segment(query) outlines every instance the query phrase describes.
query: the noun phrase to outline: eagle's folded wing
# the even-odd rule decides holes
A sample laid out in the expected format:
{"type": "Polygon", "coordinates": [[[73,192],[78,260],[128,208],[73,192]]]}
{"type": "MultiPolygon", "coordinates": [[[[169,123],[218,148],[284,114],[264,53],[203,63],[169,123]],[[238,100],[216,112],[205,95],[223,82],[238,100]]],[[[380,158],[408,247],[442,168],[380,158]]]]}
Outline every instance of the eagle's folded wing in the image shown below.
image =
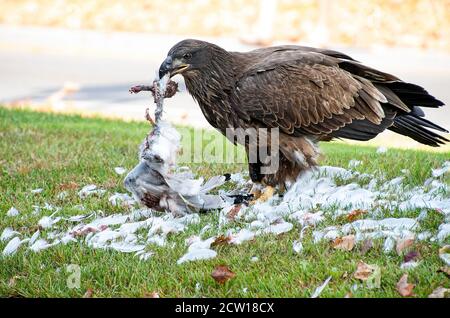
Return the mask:
{"type": "Polygon", "coordinates": [[[328,135],[355,120],[367,120],[376,125],[380,124],[386,115],[380,103],[387,103],[387,99],[375,86],[371,81],[339,68],[338,59],[314,52],[297,52],[280,53],[276,56],[272,55],[248,69],[237,83],[236,94],[240,101],[240,112],[245,113],[248,120],[261,122],[268,127],[279,127],[284,133],[291,134],[299,131],[313,135],[328,135]]]}

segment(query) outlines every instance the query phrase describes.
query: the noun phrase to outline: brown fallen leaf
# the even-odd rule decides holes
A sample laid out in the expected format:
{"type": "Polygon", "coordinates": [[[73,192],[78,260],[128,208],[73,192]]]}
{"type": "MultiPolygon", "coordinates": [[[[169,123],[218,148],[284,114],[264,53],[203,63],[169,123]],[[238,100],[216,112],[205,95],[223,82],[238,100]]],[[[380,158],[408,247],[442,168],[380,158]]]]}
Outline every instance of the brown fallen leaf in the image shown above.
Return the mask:
{"type": "Polygon", "coordinates": [[[373,246],[373,241],[369,239],[365,239],[367,240],[364,240],[360,249],[362,254],[366,254],[373,246]]]}
{"type": "Polygon", "coordinates": [[[443,246],[443,247],[439,249],[439,254],[442,255],[440,254],[445,254],[450,252],[450,245],[447,245],[443,246]]]}
{"type": "Polygon", "coordinates": [[[335,239],[333,243],[332,244],[335,249],[345,250],[350,251],[352,250],[355,244],[355,236],[353,235],[349,235],[347,236],[343,236],[345,237],[335,239]]]}
{"type": "Polygon", "coordinates": [[[401,296],[406,297],[412,296],[413,294],[413,288],[416,286],[413,284],[411,284],[407,282],[408,278],[408,274],[404,274],[400,279],[396,285],[397,289],[397,290],[401,296]]]}
{"type": "Polygon", "coordinates": [[[144,294],[144,298],[160,298],[159,293],[155,291],[154,291],[150,293],[148,292],[147,292],[144,294]]]}
{"type": "Polygon", "coordinates": [[[71,190],[76,189],[80,186],[75,182],[71,181],[72,182],[64,183],[59,184],[59,189],[62,190],[71,190]]]}
{"type": "Polygon", "coordinates": [[[236,216],[240,210],[242,206],[241,204],[237,204],[233,206],[227,214],[227,218],[233,220],[234,220],[236,216]]]}
{"type": "Polygon", "coordinates": [[[405,254],[404,258],[404,262],[406,263],[412,261],[416,261],[419,257],[420,259],[420,253],[417,251],[411,251],[406,254],[405,254]]]}
{"type": "Polygon", "coordinates": [[[401,255],[402,251],[409,247],[413,245],[414,241],[414,237],[408,237],[410,238],[401,239],[397,241],[396,248],[397,254],[401,255]]]}
{"type": "Polygon", "coordinates": [[[214,280],[219,283],[222,284],[231,279],[235,277],[236,274],[230,270],[228,266],[224,265],[218,265],[220,266],[216,266],[211,275],[214,280]]]}
{"type": "Polygon", "coordinates": [[[347,293],[344,297],[345,298],[352,298],[353,296],[352,292],[351,291],[347,293]]]}
{"type": "Polygon", "coordinates": [[[351,222],[355,220],[360,216],[364,214],[368,213],[368,211],[360,209],[357,209],[352,211],[346,216],[347,220],[351,222]]]}
{"type": "Polygon", "coordinates": [[[433,292],[427,297],[430,298],[446,298],[446,294],[450,292],[450,289],[445,288],[441,286],[440,286],[433,290],[433,292]]]}
{"type": "Polygon", "coordinates": [[[226,245],[230,243],[231,238],[232,237],[228,236],[221,235],[217,237],[216,238],[212,244],[211,245],[211,246],[226,245]]]}
{"type": "Polygon", "coordinates": [[[360,261],[357,266],[357,269],[355,273],[354,272],[354,277],[360,280],[365,281],[367,280],[372,273],[376,270],[376,266],[367,264],[361,261],[360,261]]]}
{"type": "Polygon", "coordinates": [[[92,288],[88,288],[84,295],[83,294],[83,298],[92,298],[93,294],[93,292],[92,288]]]}
{"type": "Polygon", "coordinates": [[[10,278],[8,283],[8,287],[10,287],[10,288],[15,286],[16,284],[16,277],[18,276],[15,276],[10,278]]]}
{"type": "Polygon", "coordinates": [[[446,266],[442,267],[438,270],[438,272],[442,272],[443,273],[448,277],[450,277],[450,267],[446,266]]]}

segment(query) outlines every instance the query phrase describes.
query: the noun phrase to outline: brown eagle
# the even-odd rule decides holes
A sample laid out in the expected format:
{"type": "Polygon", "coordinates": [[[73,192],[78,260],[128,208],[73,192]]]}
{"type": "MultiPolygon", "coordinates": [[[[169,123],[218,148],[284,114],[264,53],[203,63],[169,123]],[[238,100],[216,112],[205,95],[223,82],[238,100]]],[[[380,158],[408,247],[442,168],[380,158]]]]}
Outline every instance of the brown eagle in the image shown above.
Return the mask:
{"type": "MultiPolygon", "coordinates": [[[[249,173],[253,183],[266,186],[262,201],[272,195],[276,185],[283,189],[287,183],[295,180],[299,173],[316,165],[319,153],[317,145],[318,141],[328,141],[334,138],[344,138],[363,141],[370,140],[386,129],[409,137],[421,143],[435,147],[450,141],[431,130],[448,131],[424,118],[424,113],[420,107],[439,107],[444,104],[432,96],[423,88],[417,85],[405,82],[394,76],[366,66],[342,53],[331,50],[291,45],[263,48],[244,53],[228,51],[214,44],[197,40],[188,39],[180,42],[170,49],[167,57],[160,67],[159,72],[160,77],[169,73],[171,77],[180,73],[184,78],[188,91],[198,103],[208,122],[215,128],[224,134],[227,128],[279,128],[279,168],[275,173],[262,174],[263,157],[249,163],[249,173]]],[[[248,140],[244,145],[248,153],[248,140]]]]}

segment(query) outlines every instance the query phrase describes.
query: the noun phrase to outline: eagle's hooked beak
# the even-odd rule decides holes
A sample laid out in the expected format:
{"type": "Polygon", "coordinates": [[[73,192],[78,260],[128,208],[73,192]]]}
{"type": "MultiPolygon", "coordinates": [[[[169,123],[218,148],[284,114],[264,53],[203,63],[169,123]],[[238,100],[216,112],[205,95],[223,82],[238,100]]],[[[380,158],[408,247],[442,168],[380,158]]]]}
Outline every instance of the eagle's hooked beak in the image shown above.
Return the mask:
{"type": "Polygon", "coordinates": [[[178,59],[174,59],[173,60],[171,56],[168,56],[161,65],[159,69],[159,77],[161,78],[168,73],[169,73],[170,77],[172,77],[177,74],[181,73],[190,67],[190,64],[187,64],[182,62],[178,59]]]}

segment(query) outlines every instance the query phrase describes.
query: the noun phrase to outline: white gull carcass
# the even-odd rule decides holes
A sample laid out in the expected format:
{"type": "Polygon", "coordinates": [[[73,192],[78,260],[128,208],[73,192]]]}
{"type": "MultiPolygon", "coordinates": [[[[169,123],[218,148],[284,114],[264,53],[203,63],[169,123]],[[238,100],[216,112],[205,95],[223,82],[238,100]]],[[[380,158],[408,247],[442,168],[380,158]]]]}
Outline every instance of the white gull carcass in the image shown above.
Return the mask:
{"type": "Polygon", "coordinates": [[[175,172],[177,155],[180,149],[181,136],[175,128],[161,119],[165,91],[168,78],[164,77],[154,84],[156,109],[155,114],[155,126],[144,140],[139,149],[139,162],[135,168],[129,172],[124,181],[126,187],[133,195],[137,201],[157,211],[170,211],[176,215],[180,215],[201,210],[217,209],[223,207],[224,202],[220,196],[207,193],[225,182],[225,176],[216,176],[205,182],[203,178],[195,179],[192,173],[188,171],[180,173],[175,172]]]}

